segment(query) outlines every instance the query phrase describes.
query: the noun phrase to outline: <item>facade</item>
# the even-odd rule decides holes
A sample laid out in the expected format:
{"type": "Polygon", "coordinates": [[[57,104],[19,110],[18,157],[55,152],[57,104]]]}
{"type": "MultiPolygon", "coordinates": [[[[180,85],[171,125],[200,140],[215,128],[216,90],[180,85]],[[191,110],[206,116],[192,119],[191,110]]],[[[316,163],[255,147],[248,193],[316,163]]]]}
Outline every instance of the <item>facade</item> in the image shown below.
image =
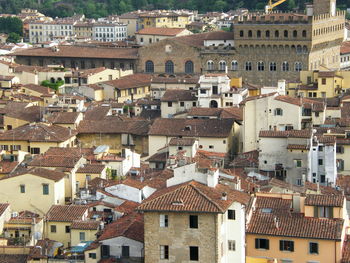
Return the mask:
{"type": "Polygon", "coordinates": [[[183,28],[159,28],[155,27],[157,28],[146,28],[142,29],[135,33],[136,39],[136,43],[142,46],[142,45],[146,45],[154,43],[167,38],[177,37],[180,36],[190,35],[193,33],[183,28]]]}
{"type": "Polygon", "coordinates": [[[122,41],[126,39],[127,37],[127,27],[125,24],[114,22],[109,23],[105,23],[97,22],[99,23],[94,23],[92,27],[93,39],[98,41],[109,42],[122,41]]]}
{"type": "Polygon", "coordinates": [[[164,11],[152,11],[148,12],[144,12],[139,15],[140,27],[141,29],[145,28],[154,27],[175,28],[185,28],[187,24],[191,23],[190,19],[190,15],[186,13],[178,13],[171,11],[170,12],[164,11]]]}
{"type": "Polygon", "coordinates": [[[197,107],[197,100],[196,93],[195,91],[178,89],[168,89],[164,94],[162,98],[161,99],[161,117],[164,118],[170,118],[177,114],[178,113],[182,113],[189,110],[193,107],[197,107]]]}
{"type": "Polygon", "coordinates": [[[237,51],[236,62],[237,60],[237,76],[242,76],[244,81],[262,85],[275,85],[279,79],[297,79],[300,70],[317,70],[322,65],[331,68],[340,68],[340,46],[344,36],[344,12],[335,10],[335,1],[329,0],[323,0],[321,1],[314,1],[314,5],[308,7],[308,11],[306,15],[289,13],[252,14],[247,16],[237,18],[234,25],[234,33],[235,47],[237,51]]]}
{"type": "Polygon", "coordinates": [[[53,39],[64,39],[68,40],[73,38],[74,34],[73,26],[77,22],[72,20],[68,20],[60,19],[62,20],[48,21],[36,21],[29,23],[29,42],[34,43],[42,43],[55,40],[53,39]]]}

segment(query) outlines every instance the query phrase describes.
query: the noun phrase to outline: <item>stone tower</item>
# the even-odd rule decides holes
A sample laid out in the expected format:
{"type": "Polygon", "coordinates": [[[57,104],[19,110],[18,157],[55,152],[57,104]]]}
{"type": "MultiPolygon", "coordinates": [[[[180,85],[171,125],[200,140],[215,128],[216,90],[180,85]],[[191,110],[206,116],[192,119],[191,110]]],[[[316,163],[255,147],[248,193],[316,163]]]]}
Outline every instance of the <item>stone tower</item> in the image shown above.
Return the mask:
{"type": "Polygon", "coordinates": [[[336,0],[314,0],[313,3],[314,15],[329,14],[331,14],[331,16],[335,16],[336,12],[336,0]]]}

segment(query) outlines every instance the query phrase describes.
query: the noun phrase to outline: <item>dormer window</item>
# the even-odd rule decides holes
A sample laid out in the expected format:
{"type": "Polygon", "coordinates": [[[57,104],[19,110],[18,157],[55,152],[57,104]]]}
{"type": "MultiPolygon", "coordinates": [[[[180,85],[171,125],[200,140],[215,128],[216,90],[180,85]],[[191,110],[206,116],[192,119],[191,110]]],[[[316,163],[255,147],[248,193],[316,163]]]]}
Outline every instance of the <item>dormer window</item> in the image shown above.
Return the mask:
{"type": "Polygon", "coordinates": [[[187,131],[191,131],[191,126],[185,126],[184,130],[187,131]]]}

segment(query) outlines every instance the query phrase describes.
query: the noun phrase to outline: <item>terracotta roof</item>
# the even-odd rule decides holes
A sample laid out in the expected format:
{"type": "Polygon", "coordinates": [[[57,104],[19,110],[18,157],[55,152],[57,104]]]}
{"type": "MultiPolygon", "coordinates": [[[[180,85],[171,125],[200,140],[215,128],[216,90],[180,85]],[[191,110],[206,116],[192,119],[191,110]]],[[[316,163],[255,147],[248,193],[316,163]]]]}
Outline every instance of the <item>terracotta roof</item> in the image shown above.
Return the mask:
{"type": "Polygon", "coordinates": [[[152,75],[151,82],[154,83],[159,83],[164,84],[164,83],[183,84],[197,84],[199,80],[199,75],[191,75],[185,74],[187,75],[179,74],[170,74],[162,73],[164,74],[152,75]]]}
{"type": "Polygon", "coordinates": [[[110,118],[103,120],[98,121],[84,120],[80,122],[78,129],[78,134],[84,133],[95,134],[93,133],[112,134],[120,134],[122,133],[138,135],[147,135],[149,130],[150,122],[145,120],[138,120],[122,121],[114,117],[110,117],[110,118]]]}
{"type": "Polygon", "coordinates": [[[141,87],[150,86],[151,84],[151,76],[152,75],[148,74],[136,73],[138,74],[128,75],[123,77],[119,79],[103,82],[102,83],[102,84],[106,84],[114,87],[120,90],[125,90],[125,89],[141,87]]]}
{"type": "Polygon", "coordinates": [[[323,195],[309,194],[311,195],[307,195],[305,201],[305,205],[312,206],[326,206],[339,207],[343,207],[344,205],[344,196],[340,195],[323,195]]]}
{"type": "Polygon", "coordinates": [[[137,57],[138,50],[134,48],[113,48],[97,47],[72,45],[70,46],[59,46],[57,51],[55,51],[51,48],[35,48],[24,50],[18,51],[10,54],[19,57],[23,56],[40,57],[60,57],[77,58],[75,57],[82,58],[95,58],[118,59],[131,59],[135,60],[137,57]]]}
{"type": "Polygon", "coordinates": [[[121,212],[125,214],[129,214],[133,212],[139,205],[139,203],[128,200],[125,200],[122,204],[116,207],[115,206],[115,210],[121,212]]]}
{"type": "Polygon", "coordinates": [[[48,122],[55,124],[74,124],[81,113],[77,112],[55,112],[47,118],[48,120],[48,122]]]}
{"type": "Polygon", "coordinates": [[[146,159],[147,162],[166,162],[166,161],[169,156],[169,152],[162,152],[158,153],[158,152],[154,154],[146,159]]]}
{"type": "Polygon", "coordinates": [[[71,225],[71,229],[88,230],[96,230],[98,229],[101,222],[100,221],[90,220],[85,220],[87,221],[81,220],[75,220],[77,221],[73,221],[71,225]]]}
{"type": "Polygon", "coordinates": [[[51,147],[45,152],[45,156],[53,156],[72,157],[79,157],[83,156],[85,157],[89,157],[95,154],[93,154],[94,148],[89,148],[71,147],[67,148],[59,147],[51,147]]]}
{"type": "Polygon", "coordinates": [[[170,102],[177,101],[175,102],[184,101],[197,101],[196,93],[190,90],[176,89],[167,89],[161,99],[161,101],[166,102],[172,101],[170,102]]]}
{"type": "Polygon", "coordinates": [[[38,106],[33,106],[25,107],[28,105],[25,103],[15,103],[11,102],[6,105],[4,109],[6,113],[5,116],[30,122],[37,122],[41,121],[42,112],[42,108],[38,106]]]}
{"type": "Polygon", "coordinates": [[[51,89],[47,87],[39,85],[31,84],[27,84],[23,85],[23,87],[37,92],[43,94],[43,95],[54,94],[54,91],[51,89]]]}
{"type": "Polygon", "coordinates": [[[310,147],[308,145],[300,144],[288,144],[287,147],[287,149],[292,150],[310,150],[310,147]]]}
{"type": "Polygon", "coordinates": [[[101,174],[102,172],[106,167],[105,165],[99,164],[86,164],[82,166],[75,172],[78,173],[88,173],[97,174],[101,174]]]}
{"type": "Polygon", "coordinates": [[[64,127],[59,126],[55,125],[48,125],[41,123],[35,124],[29,124],[15,128],[15,129],[6,131],[0,135],[0,141],[19,141],[40,142],[63,142],[75,136],[76,132],[64,127]]]}
{"type": "Polygon", "coordinates": [[[107,69],[104,67],[99,67],[97,68],[86,69],[74,70],[72,73],[74,77],[77,77],[86,78],[95,74],[102,72],[107,69]]]}
{"type": "Polygon", "coordinates": [[[207,40],[233,40],[233,36],[232,32],[216,31],[212,32],[211,32],[196,34],[185,36],[176,37],[171,39],[171,41],[176,41],[189,46],[198,47],[203,47],[204,45],[204,41],[207,40]]]}
{"type": "Polygon", "coordinates": [[[40,155],[36,156],[33,160],[28,163],[29,166],[50,167],[57,167],[70,168],[74,168],[81,157],[63,156],[48,155],[44,154],[45,155],[40,155]]]}
{"type": "MultiPolygon", "coordinates": [[[[350,236],[348,235],[346,235],[344,245],[343,243],[343,247],[341,263],[350,263],[350,236]]],[[[350,49],[349,52],[350,54],[350,49]]]]}
{"type": "Polygon", "coordinates": [[[49,256],[53,256],[55,251],[54,251],[56,247],[54,245],[59,242],[57,242],[53,240],[48,239],[44,239],[42,240],[38,240],[34,247],[31,249],[29,254],[28,257],[29,260],[34,259],[40,259],[46,258],[49,256]]]}
{"type": "Polygon", "coordinates": [[[98,106],[99,107],[94,107],[86,111],[84,116],[84,120],[101,120],[105,118],[110,110],[110,107],[98,106]]]}
{"type": "Polygon", "coordinates": [[[98,239],[99,241],[119,237],[125,237],[136,241],[143,242],[144,240],[144,231],[143,214],[133,213],[132,214],[126,215],[120,218],[114,222],[106,226],[102,234],[98,239]]]}
{"type": "Polygon", "coordinates": [[[17,162],[6,161],[2,160],[1,162],[0,160],[0,174],[6,174],[10,173],[16,168],[19,163],[17,162]]]}
{"type": "Polygon", "coordinates": [[[46,216],[46,220],[49,221],[70,222],[72,222],[78,220],[82,220],[89,207],[84,205],[53,205],[47,213],[46,216]]]}
{"type": "Polygon", "coordinates": [[[176,136],[203,137],[221,137],[225,138],[229,136],[231,132],[232,127],[235,121],[231,119],[221,119],[223,120],[215,119],[163,119],[159,118],[161,119],[156,119],[152,125],[148,134],[151,135],[176,136]]]}
{"type": "Polygon", "coordinates": [[[144,28],[140,30],[136,33],[134,34],[143,35],[153,35],[170,36],[175,36],[179,34],[185,30],[184,28],[162,28],[154,27],[150,27],[148,28],[144,28]]]}
{"type": "Polygon", "coordinates": [[[198,107],[194,107],[189,110],[188,115],[188,116],[209,117],[223,118],[222,119],[230,118],[238,120],[243,120],[243,113],[242,108],[237,107],[221,108],[212,108],[198,107]]]}
{"type": "Polygon", "coordinates": [[[224,213],[235,200],[243,204],[247,204],[249,200],[249,195],[238,191],[232,190],[230,187],[219,184],[214,188],[209,187],[200,183],[193,181],[173,186],[157,191],[142,203],[137,209],[141,211],[157,211],[190,212],[224,213]],[[227,196],[227,200],[222,200],[222,196],[225,192],[227,196]]]}
{"type": "Polygon", "coordinates": [[[194,144],[196,140],[193,138],[173,138],[169,141],[169,145],[172,146],[192,146],[194,144]]]}
{"type": "Polygon", "coordinates": [[[52,180],[56,182],[61,180],[62,179],[66,176],[63,172],[55,171],[47,169],[41,168],[31,168],[20,172],[21,173],[17,173],[13,174],[0,178],[0,181],[3,180],[14,177],[24,175],[29,174],[44,178],[50,180],[52,180]]]}
{"type": "Polygon", "coordinates": [[[340,49],[340,53],[342,54],[346,54],[350,53],[350,41],[346,41],[342,42],[340,49]]]}
{"type": "Polygon", "coordinates": [[[286,138],[304,138],[311,139],[312,134],[312,130],[306,129],[308,130],[297,130],[279,131],[268,130],[260,131],[259,133],[259,137],[267,137],[286,138]]]}
{"type": "Polygon", "coordinates": [[[249,234],[269,235],[274,236],[293,237],[318,239],[337,240],[341,240],[342,229],[344,221],[343,219],[336,219],[318,218],[306,217],[302,214],[292,213],[284,212],[286,213],[279,213],[277,216],[273,213],[267,213],[255,211],[247,227],[246,233],[249,234]],[[278,224],[277,228],[274,219],[277,218],[278,224]]]}

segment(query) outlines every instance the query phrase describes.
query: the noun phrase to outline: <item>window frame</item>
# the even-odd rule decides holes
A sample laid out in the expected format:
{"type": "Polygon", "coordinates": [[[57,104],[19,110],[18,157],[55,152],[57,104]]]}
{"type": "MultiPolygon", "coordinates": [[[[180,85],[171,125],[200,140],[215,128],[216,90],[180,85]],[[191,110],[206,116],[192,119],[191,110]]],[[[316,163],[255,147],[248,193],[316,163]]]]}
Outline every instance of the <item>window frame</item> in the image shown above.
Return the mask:
{"type": "Polygon", "coordinates": [[[194,229],[198,229],[199,224],[198,215],[189,215],[189,228],[194,229]]]}
{"type": "Polygon", "coordinates": [[[294,241],[290,240],[279,240],[279,250],[285,252],[294,252],[294,241]]]}
{"type": "Polygon", "coordinates": [[[269,239],[263,238],[256,238],[255,241],[255,249],[264,250],[269,250],[269,239]],[[263,248],[261,243],[262,241],[266,242],[264,247],[263,248]]]}
{"type": "Polygon", "coordinates": [[[318,255],[319,253],[319,246],[318,242],[309,242],[309,254],[314,255],[318,255]],[[312,252],[312,248],[313,250],[312,245],[314,244],[318,245],[315,247],[317,247],[316,251],[317,249],[317,252],[312,252]]]}
{"type": "Polygon", "coordinates": [[[169,246],[167,245],[160,245],[160,259],[163,260],[168,260],[169,258],[169,246]]]}
{"type": "Polygon", "coordinates": [[[199,247],[197,246],[189,246],[189,257],[190,255],[189,260],[192,261],[199,261],[199,247]]]}
{"type": "Polygon", "coordinates": [[[236,211],[232,209],[228,209],[227,214],[227,219],[230,220],[236,220],[236,211]]]}

